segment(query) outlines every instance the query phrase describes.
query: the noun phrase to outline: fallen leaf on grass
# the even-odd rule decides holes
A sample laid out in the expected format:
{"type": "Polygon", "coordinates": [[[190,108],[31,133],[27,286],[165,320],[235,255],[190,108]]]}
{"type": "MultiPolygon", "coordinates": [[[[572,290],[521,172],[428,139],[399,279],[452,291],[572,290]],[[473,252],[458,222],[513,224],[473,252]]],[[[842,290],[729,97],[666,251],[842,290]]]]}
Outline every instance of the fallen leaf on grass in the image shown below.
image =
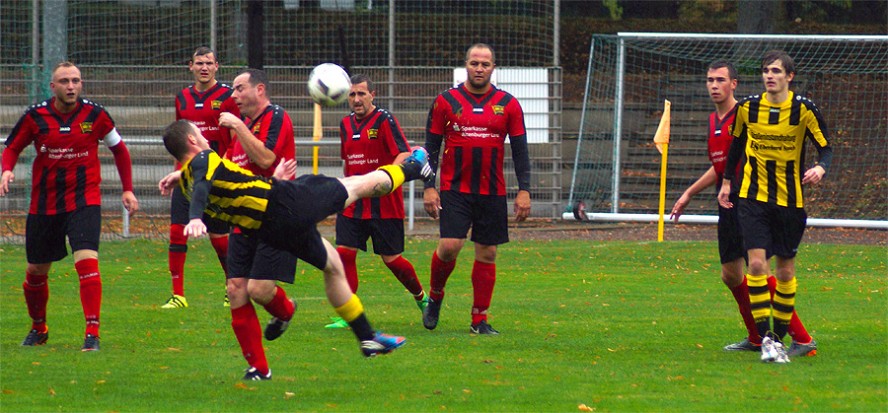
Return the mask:
{"type": "Polygon", "coordinates": [[[583,411],[590,412],[595,411],[595,408],[591,407],[588,406],[584,404],[582,404],[578,405],[578,411],[583,411]]]}

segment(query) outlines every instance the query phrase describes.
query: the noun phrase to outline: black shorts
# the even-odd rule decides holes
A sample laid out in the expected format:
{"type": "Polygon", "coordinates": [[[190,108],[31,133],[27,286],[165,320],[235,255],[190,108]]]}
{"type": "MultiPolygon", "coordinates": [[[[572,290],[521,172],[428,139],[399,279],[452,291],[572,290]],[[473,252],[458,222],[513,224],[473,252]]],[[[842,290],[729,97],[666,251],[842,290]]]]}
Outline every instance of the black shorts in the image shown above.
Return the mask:
{"type": "Polygon", "coordinates": [[[336,245],[359,249],[363,251],[367,251],[367,240],[372,238],[373,252],[378,255],[397,255],[404,252],[404,224],[403,219],[382,219],[378,218],[368,219],[358,219],[344,216],[339,214],[336,220],[336,245]]]}
{"type": "Polygon", "coordinates": [[[287,181],[275,181],[268,195],[268,204],[259,233],[263,240],[274,247],[292,252],[299,258],[320,269],[326,268],[327,252],[316,226],[317,223],[342,210],[348,197],[346,189],[338,179],[319,175],[303,175],[295,180],[287,181]]]}
{"type": "Polygon", "coordinates": [[[98,251],[101,231],[101,206],[85,206],[70,212],[53,215],[28,214],[26,222],[26,254],[28,263],[35,264],[44,264],[54,262],[65,258],[68,253],[65,243],[66,236],[73,251],[82,250],[91,250],[98,251]]]}
{"type": "Polygon", "coordinates": [[[294,283],[297,260],[296,256],[287,251],[275,248],[267,244],[255,234],[245,234],[235,230],[229,236],[229,245],[227,261],[228,273],[228,278],[243,278],[269,280],[275,280],[290,283],[294,283]]]}
{"type": "Polygon", "coordinates": [[[486,245],[497,245],[509,242],[508,231],[508,213],[505,196],[472,194],[461,193],[456,191],[441,191],[441,207],[439,225],[441,238],[453,238],[462,239],[466,238],[469,229],[472,229],[471,241],[486,245]]]}
{"type": "MultiPolygon", "coordinates": [[[[190,220],[189,215],[190,204],[182,192],[180,187],[177,184],[173,189],[171,197],[170,213],[171,219],[171,224],[187,225],[190,220]]],[[[203,222],[207,227],[207,232],[215,234],[225,234],[229,232],[229,224],[223,221],[212,218],[205,214],[201,217],[203,222]]]]}
{"type": "Polygon", "coordinates": [[[795,257],[806,227],[807,214],[803,208],[792,208],[743,198],[734,206],[738,208],[738,216],[742,236],[747,250],[761,248],[778,257],[789,258],[795,257]]]}
{"type": "Polygon", "coordinates": [[[721,265],[735,261],[739,258],[746,258],[746,252],[739,226],[737,215],[737,204],[738,198],[736,194],[731,194],[730,201],[734,203],[735,207],[728,209],[718,206],[718,222],[717,226],[718,244],[721,265]]]}

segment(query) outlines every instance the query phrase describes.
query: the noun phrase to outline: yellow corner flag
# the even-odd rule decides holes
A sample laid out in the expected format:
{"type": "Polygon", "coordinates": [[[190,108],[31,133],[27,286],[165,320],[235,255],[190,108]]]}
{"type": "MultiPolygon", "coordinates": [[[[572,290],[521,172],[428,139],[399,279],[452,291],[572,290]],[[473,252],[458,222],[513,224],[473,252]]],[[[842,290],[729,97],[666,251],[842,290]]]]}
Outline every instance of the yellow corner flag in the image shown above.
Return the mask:
{"type": "Polygon", "coordinates": [[[665,100],[664,109],[656,132],[653,140],[660,154],[664,152],[664,146],[668,145],[670,138],[670,123],[671,117],[670,113],[671,107],[671,103],[669,100],[665,100]]]}
{"type": "Polygon", "coordinates": [[[668,151],[668,146],[670,139],[670,126],[671,114],[670,116],[671,103],[669,100],[665,100],[663,113],[653,140],[658,150],[662,156],[661,162],[660,185],[659,211],[658,228],[658,242],[662,242],[663,238],[665,218],[664,212],[665,208],[666,182],[667,161],[668,151]]]}

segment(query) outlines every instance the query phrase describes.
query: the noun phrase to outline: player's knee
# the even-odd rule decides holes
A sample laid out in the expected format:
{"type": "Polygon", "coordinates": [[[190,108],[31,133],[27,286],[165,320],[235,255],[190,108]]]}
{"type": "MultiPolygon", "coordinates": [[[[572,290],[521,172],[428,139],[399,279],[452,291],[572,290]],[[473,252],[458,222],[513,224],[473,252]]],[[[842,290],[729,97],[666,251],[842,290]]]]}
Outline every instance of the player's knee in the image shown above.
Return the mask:
{"type": "Polygon", "coordinates": [[[75,263],[82,260],[87,259],[98,259],[98,252],[94,250],[89,250],[83,249],[81,250],[77,250],[73,252],[73,256],[75,263]]]}

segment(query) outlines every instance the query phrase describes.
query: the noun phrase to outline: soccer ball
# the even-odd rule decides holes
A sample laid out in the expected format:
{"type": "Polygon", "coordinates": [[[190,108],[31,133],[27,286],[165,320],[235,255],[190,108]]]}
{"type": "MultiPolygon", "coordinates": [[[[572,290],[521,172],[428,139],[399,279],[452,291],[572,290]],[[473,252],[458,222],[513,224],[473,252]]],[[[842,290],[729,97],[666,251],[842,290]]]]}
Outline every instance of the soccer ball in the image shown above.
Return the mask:
{"type": "Polygon", "coordinates": [[[334,106],[339,104],[346,100],[350,92],[351,84],[350,78],[344,69],[338,65],[331,63],[324,63],[315,67],[310,74],[307,86],[311,98],[317,103],[323,106],[334,106]]]}

